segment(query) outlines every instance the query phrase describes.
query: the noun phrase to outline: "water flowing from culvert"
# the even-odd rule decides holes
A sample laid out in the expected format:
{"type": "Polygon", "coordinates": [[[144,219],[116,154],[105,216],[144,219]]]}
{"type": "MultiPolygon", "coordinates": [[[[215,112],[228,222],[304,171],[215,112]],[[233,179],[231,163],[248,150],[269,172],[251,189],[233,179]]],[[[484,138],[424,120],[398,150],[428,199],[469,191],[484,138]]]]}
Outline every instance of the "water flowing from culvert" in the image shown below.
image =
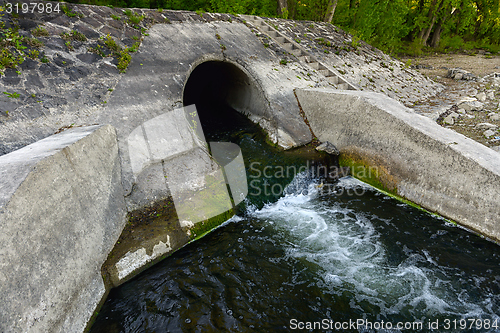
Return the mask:
{"type": "Polygon", "coordinates": [[[312,156],[309,151],[283,153],[265,143],[263,134],[254,126],[239,119],[227,127],[219,123],[217,134],[206,133],[209,140],[232,141],[241,145],[250,181],[256,180],[246,203],[238,215],[210,234],[176,252],[170,257],[118,288],[112,290],[90,332],[263,332],[290,331],[309,322],[327,325],[313,331],[334,331],[343,325],[347,332],[400,332],[396,327],[400,322],[410,332],[500,332],[500,247],[447,222],[391,198],[351,178],[343,178],[336,186],[336,194],[325,195],[320,181],[306,172],[282,177],[280,166],[301,166],[312,156]],[[265,196],[264,189],[277,182],[288,185],[282,194],[265,196]],[[272,176],[267,186],[262,175],[264,166],[269,166],[266,173],[272,176]],[[368,326],[351,326],[356,320],[368,326]]]}

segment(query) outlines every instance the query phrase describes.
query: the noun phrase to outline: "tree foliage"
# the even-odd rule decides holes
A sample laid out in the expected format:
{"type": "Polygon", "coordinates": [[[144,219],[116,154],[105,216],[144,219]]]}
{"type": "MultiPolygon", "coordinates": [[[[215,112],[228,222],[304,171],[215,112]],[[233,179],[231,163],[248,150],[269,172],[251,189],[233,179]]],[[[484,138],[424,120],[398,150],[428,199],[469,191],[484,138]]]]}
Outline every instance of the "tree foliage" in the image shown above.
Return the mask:
{"type": "Polygon", "coordinates": [[[398,51],[403,41],[407,44],[421,47],[426,46],[457,49],[462,48],[485,47],[495,50],[500,43],[500,19],[499,6],[500,0],[387,0],[340,0],[333,22],[356,34],[361,38],[378,46],[387,51],[398,51]]]}

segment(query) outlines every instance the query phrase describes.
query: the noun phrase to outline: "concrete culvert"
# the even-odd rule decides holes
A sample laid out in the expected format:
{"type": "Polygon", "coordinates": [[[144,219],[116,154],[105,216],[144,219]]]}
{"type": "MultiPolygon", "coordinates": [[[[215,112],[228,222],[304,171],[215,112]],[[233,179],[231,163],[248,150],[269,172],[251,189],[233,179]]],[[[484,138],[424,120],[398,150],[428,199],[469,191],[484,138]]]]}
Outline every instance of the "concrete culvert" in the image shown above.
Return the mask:
{"type": "Polygon", "coordinates": [[[269,107],[262,90],[255,80],[242,69],[236,65],[228,62],[216,61],[208,61],[200,64],[192,71],[184,87],[183,102],[185,106],[195,104],[199,113],[213,112],[216,107],[221,106],[228,106],[242,113],[247,115],[254,121],[259,121],[262,117],[269,121],[269,107]]]}

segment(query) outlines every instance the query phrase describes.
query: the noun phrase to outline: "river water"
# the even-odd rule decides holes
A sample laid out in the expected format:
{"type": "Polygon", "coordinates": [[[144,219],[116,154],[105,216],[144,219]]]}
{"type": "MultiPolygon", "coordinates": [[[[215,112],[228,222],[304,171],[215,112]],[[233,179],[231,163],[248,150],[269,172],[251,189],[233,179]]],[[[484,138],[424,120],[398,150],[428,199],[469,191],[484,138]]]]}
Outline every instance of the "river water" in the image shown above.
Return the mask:
{"type": "Polygon", "coordinates": [[[343,178],[331,187],[312,172],[305,172],[300,166],[331,162],[318,159],[308,150],[283,153],[267,144],[259,128],[229,111],[221,123],[212,124],[218,131],[205,133],[209,140],[232,141],[239,144],[243,151],[249,182],[253,182],[247,199],[236,216],[203,238],[188,245],[127,283],[112,290],[90,332],[255,332],[306,331],[386,332],[465,332],[500,332],[500,248],[495,244],[442,219],[398,201],[350,177],[343,178]],[[279,171],[284,166],[297,166],[297,173],[285,175],[279,171]],[[282,184],[272,191],[272,184],[282,184]]]}

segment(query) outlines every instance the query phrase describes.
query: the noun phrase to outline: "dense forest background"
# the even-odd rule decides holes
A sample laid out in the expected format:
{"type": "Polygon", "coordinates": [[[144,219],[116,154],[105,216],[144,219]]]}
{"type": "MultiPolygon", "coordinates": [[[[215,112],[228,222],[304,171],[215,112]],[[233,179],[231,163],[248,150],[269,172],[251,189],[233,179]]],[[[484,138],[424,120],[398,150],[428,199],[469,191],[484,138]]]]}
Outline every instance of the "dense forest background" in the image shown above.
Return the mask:
{"type": "Polygon", "coordinates": [[[356,37],[374,45],[381,49],[394,55],[402,53],[418,55],[426,51],[439,52],[447,52],[460,50],[473,52],[474,49],[484,49],[495,53],[500,51],[500,0],[70,0],[70,2],[125,7],[173,9],[181,9],[202,12],[211,12],[245,14],[301,20],[323,21],[330,22],[346,30],[356,37]]]}

